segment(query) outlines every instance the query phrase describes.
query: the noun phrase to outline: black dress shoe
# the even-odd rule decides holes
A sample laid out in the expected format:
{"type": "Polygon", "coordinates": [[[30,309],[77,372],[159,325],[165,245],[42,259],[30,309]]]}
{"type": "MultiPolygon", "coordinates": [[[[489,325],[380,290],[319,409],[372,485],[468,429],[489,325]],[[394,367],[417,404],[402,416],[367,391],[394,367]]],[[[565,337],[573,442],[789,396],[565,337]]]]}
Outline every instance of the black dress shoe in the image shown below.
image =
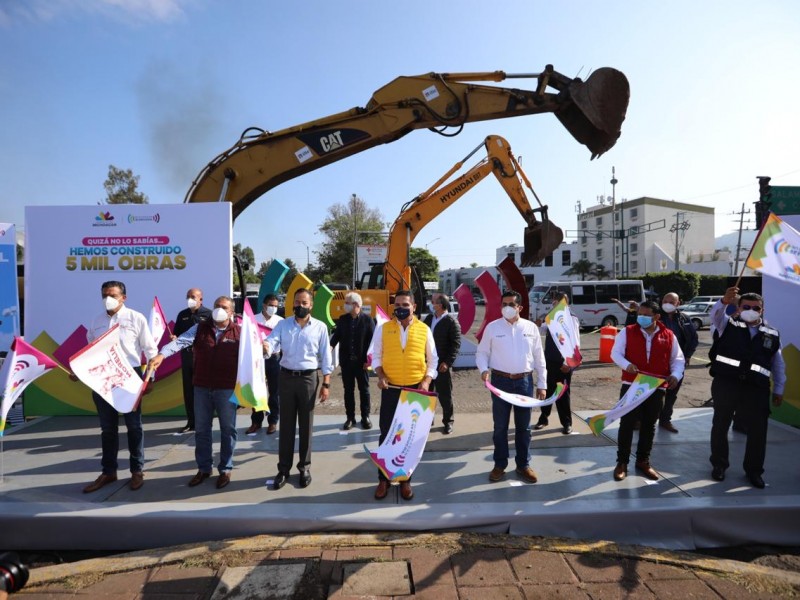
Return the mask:
{"type": "Polygon", "coordinates": [[[372,423],[369,417],[363,417],[361,421],[361,423],[362,429],[367,430],[372,428],[372,423]]]}
{"type": "Polygon", "coordinates": [[[752,486],[759,489],[764,489],[766,485],[761,475],[748,475],[748,478],[752,486]]]}
{"type": "Polygon", "coordinates": [[[571,433],[572,431],[572,426],[570,425],[564,425],[562,429],[562,433],[565,435],[567,435],[571,433]]]}
{"type": "Polygon", "coordinates": [[[448,422],[444,425],[443,432],[445,434],[451,434],[453,431],[453,424],[448,422]]]}
{"type": "Polygon", "coordinates": [[[310,471],[301,472],[299,484],[301,488],[305,488],[309,486],[312,480],[312,475],[311,477],[310,471]]]}
{"type": "Polygon", "coordinates": [[[288,477],[285,473],[278,473],[275,477],[273,481],[273,486],[272,486],[274,490],[278,490],[282,488],[286,484],[288,477]]]}
{"type": "Polygon", "coordinates": [[[725,477],[725,469],[721,467],[713,467],[711,475],[712,479],[716,481],[724,481],[725,477]]]}
{"type": "Polygon", "coordinates": [[[536,430],[540,430],[547,426],[548,425],[548,421],[540,421],[535,424],[535,425],[533,429],[536,430]]]}
{"type": "Polygon", "coordinates": [[[355,421],[350,419],[347,419],[343,425],[342,428],[344,430],[350,430],[355,425],[355,421]]]}

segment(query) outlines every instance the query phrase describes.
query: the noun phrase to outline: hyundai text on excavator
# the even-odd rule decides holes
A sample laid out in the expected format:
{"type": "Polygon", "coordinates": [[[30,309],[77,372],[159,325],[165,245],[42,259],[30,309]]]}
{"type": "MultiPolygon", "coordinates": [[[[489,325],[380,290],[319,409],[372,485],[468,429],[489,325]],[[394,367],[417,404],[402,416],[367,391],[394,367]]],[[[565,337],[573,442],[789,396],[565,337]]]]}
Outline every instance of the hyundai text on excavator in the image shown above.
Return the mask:
{"type": "Polygon", "coordinates": [[[377,145],[392,142],[417,129],[425,128],[448,137],[457,135],[468,122],[552,112],[575,139],[590,150],[592,159],[613,147],[621,132],[621,125],[625,118],[630,94],[628,80],[622,72],[606,67],[595,70],[585,81],[563,75],[547,65],[541,73],[507,74],[503,71],[468,73],[429,73],[424,75],[399,77],[375,92],[365,107],[358,107],[317,120],[274,132],[252,127],[245,130],[236,144],[213,159],[196,177],[184,199],[185,203],[231,201],[234,219],[260,196],[279,184],[377,145]],[[532,91],[480,84],[475,82],[498,82],[522,78],[537,79],[536,89],[532,91]]]}
{"type": "MultiPolygon", "coordinates": [[[[525,221],[524,247],[521,259],[522,266],[537,264],[556,249],[563,240],[563,232],[548,219],[548,206],[542,204],[523,170],[514,156],[507,141],[500,136],[490,135],[427,190],[405,204],[389,231],[386,263],[373,265],[367,282],[363,277],[360,291],[365,309],[371,311],[376,304],[388,311],[393,299],[394,293],[402,289],[413,290],[418,310],[424,306],[423,286],[410,262],[410,250],[414,239],[424,227],[491,174],[496,177],[525,221]],[[481,148],[485,148],[488,155],[466,172],[449,183],[445,183],[481,148]],[[525,187],[533,194],[539,207],[533,208],[526,193],[525,187]],[[537,212],[542,220],[536,219],[537,212]]],[[[331,317],[336,318],[341,314],[345,293],[336,293],[330,307],[331,317]]]]}

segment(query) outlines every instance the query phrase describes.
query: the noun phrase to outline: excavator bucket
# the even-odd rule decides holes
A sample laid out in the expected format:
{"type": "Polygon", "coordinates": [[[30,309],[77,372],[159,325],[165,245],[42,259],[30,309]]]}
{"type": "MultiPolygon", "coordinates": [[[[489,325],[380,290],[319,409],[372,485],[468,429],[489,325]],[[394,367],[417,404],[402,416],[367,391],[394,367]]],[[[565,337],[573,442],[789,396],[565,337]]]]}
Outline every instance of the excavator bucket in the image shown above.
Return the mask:
{"type": "Polygon", "coordinates": [[[542,261],[545,257],[549,255],[559,246],[563,239],[563,231],[549,220],[545,220],[540,222],[536,222],[526,227],[524,233],[524,247],[521,259],[521,266],[533,266],[542,261]]]}
{"type": "Polygon", "coordinates": [[[573,137],[592,152],[592,159],[601,155],[614,146],[621,133],[621,125],[625,118],[630,96],[629,82],[623,73],[613,68],[603,67],[593,72],[585,82],[577,78],[570,83],[567,91],[572,102],[566,104],[564,108],[557,111],[556,116],[573,137]]]}

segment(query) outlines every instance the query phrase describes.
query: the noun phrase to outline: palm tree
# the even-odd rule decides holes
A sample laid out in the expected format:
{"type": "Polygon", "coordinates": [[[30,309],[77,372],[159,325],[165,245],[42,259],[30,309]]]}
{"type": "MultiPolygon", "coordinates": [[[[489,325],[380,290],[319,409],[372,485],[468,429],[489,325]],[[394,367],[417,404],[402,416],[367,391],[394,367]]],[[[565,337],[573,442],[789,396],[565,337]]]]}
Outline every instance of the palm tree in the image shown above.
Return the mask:
{"type": "Polygon", "coordinates": [[[611,279],[611,274],[603,264],[597,264],[594,269],[593,275],[599,280],[608,279],[611,279]]]}
{"type": "Polygon", "coordinates": [[[586,280],[586,277],[594,274],[595,268],[595,264],[587,259],[581,259],[571,265],[571,267],[562,274],[564,275],[571,276],[580,275],[582,281],[586,280]]]}

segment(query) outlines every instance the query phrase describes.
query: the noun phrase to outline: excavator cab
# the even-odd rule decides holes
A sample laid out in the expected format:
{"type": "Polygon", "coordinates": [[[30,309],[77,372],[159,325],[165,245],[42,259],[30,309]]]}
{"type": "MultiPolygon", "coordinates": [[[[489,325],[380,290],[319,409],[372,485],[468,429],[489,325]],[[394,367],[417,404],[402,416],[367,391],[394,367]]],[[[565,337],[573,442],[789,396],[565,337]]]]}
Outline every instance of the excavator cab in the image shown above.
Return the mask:
{"type": "Polygon", "coordinates": [[[524,231],[524,245],[521,260],[521,267],[533,266],[539,263],[559,246],[563,240],[563,231],[549,220],[547,216],[547,206],[531,211],[542,213],[542,220],[538,222],[533,214],[529,215],[528,224],[524,231]]]}

